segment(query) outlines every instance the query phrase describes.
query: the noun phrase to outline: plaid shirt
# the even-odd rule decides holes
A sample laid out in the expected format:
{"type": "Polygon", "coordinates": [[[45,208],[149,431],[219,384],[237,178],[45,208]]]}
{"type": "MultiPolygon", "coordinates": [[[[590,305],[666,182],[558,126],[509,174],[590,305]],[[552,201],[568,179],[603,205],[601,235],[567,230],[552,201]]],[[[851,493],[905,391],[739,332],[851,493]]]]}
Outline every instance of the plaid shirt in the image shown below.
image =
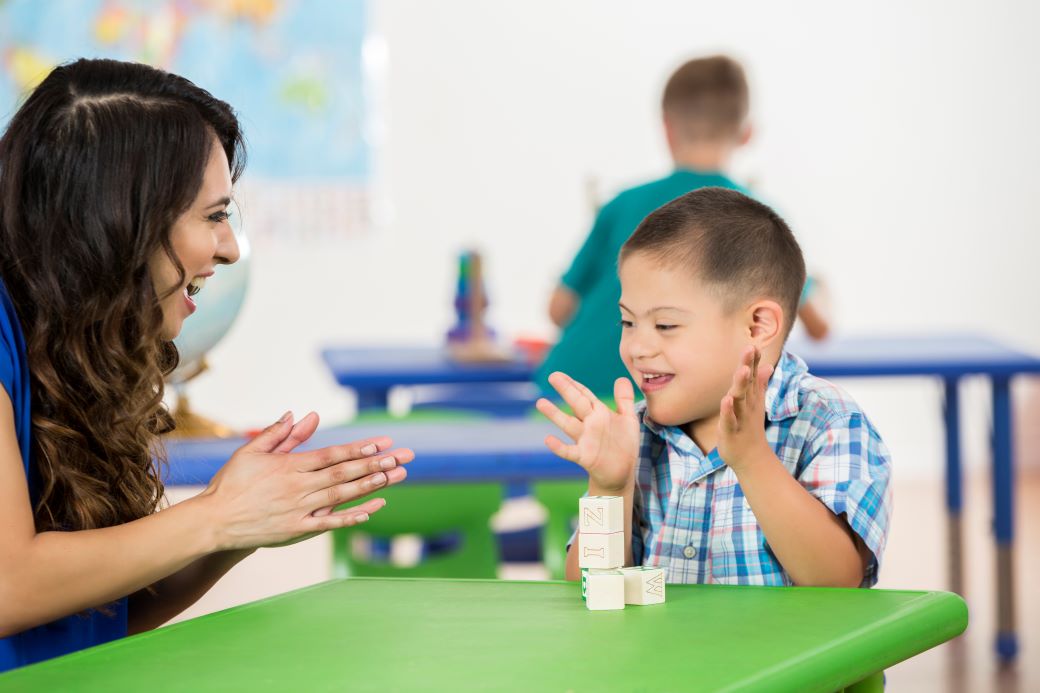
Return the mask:
{"type": "MultiPolygon", "coordinates": [[[[647,417],[644,403],[640,403],[641,443],[636,489],[633,537],[633,562],[665,568],[668,583],[715,583],[761,585],[793,585],[793,581],[772,552],[734,473],[713,449],[707,456],[677,427],[661,427],[647,417]]],[[[766,438],[780,461],[805,489],[837,515],[842,515],[873,556],[861,584],[868,587],[876,583],[891,510],[890,459],[888,451],[870,422],[847,393],[826,381],[811,375],[802,359],[784,351],[766,390],[766,438]]]]}

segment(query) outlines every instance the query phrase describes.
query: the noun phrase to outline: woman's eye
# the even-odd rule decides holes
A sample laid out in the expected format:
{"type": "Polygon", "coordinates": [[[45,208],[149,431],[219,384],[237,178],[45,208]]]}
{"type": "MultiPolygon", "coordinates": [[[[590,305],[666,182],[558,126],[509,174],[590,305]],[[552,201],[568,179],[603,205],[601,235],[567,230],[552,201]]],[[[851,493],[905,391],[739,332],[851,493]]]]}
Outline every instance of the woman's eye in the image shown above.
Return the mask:
{"type": "Polygon", "coordinates": [[[232,215],[230,211],[224,210],[225,211],[220,211],[213,214],[208,217],[209,221],[216,223],[221,223],[230,219],[232,215]]]}
{"type": "Polygon", "coordinates": [[[631,328],[633,325],[632,321],[630,321],[622,319],[621,321],[620,319],[620,324],[623,329],[631,328]]]}
{"type": "Polygon", "coordinates": [[[677,325],[665,324],[658,324],[656,326],[658,330],[663,331],[668,331],[674,329],[677,325]]]}

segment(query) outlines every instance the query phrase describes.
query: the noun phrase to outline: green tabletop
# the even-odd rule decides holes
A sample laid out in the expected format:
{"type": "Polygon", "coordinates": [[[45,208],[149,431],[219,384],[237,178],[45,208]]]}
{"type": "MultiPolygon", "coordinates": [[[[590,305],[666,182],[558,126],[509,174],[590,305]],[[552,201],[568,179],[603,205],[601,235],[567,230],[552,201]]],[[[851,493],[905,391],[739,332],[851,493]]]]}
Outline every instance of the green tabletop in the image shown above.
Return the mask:
{"type": "Polygon", "coordinates": [[[965,602],[952,593],[840,589],[735,587],[712,585],[668,585],[666,604],[600,612],[587,611],[576,583],[355,578],[334,581],[201,617],[1,675],[0,690],[122,691],[151,690],[219,691],[424,690],[479,689],[557,691],[718,690],[834,691],[958,635],[967,627],[965,602]]]}

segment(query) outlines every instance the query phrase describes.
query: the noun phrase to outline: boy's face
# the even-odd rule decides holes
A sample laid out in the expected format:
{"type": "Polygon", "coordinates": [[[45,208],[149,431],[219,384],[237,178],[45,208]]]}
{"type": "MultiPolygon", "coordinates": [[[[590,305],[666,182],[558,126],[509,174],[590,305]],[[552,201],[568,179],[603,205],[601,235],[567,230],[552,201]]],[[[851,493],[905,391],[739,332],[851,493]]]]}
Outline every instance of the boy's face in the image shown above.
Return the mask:
{"type": "Polygon", "coordinates": [[[637,252],[624,260],[619,269],[622,290],[620,304],[622,327],[620,355],[632,377],[645,396],[650,417],[660,425],[679,426],[718,417],[721,402],[730,385],[742,351],[752,340],[739,310],[726,313],[720,300],[708,291],[701,281],[687,270],[662,266],[659,262],[637,252]]]}

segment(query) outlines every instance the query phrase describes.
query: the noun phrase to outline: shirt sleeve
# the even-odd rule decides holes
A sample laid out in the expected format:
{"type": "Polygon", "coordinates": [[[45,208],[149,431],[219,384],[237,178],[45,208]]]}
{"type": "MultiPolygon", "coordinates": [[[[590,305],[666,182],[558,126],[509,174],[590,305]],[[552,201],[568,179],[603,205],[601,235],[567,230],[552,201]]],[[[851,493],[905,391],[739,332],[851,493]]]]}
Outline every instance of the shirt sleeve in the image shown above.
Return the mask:
{"type": "Polygon", "coordinates": [[[843,516],[850,527],[860,538],[871,554],[872,558],[860,586],[869,587],[876,584],[882,556],[885,546],[892,503],[890,484],[891,462],[888,450],[868,420],[860,413],[852,413],[835,419],[809,443],[809,461],[798,477],[800,483],[836,515],[843,516]]]}
{"type": "Polygon", "coordinates": [[[815,292],[817,287],[816,280],[811,275],[807,275],[798,303],[799,308],[804,305],[815,292]]]}
{"type": "Polygon", "coordinates": [[[616,199],[601,209],[588,236],[565,274],[561,277],[561,282],[580,296],[584,296],[594,284],[596,277],[605,272],[614,272],[617,258],[612,256],[611,231],[614,223],[616,199]]]}

